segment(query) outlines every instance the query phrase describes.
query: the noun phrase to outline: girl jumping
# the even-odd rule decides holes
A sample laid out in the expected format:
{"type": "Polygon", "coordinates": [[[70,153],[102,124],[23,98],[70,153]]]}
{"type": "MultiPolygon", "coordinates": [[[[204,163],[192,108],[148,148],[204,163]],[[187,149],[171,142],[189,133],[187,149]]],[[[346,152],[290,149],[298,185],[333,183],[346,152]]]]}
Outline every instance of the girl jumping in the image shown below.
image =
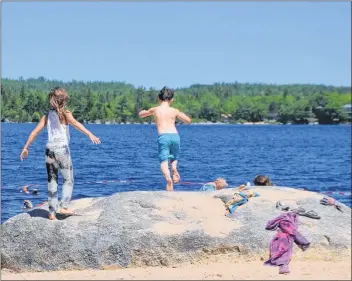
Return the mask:
{"type": "Polygon", "coordinates": [[[75,119],[70,111],[66,110],[66,106],[69,99],[67,92],[61,88],[57,87],[50,90],[49,97],[50,109],[47,114],[43,116],[37,126],[30,135],[26,143],[20,156],[21,161],[28,156],[28,148],[45,126],[47,126],[48,136],[48,141],[46,147],[46,164],[48,179],[48,193],[49,215],[49,220],[54,220],[58,212],[67,215],[72,215],[73,211],[68,208],[71,199],[74,181],[73,176],[72,160],[70,155],[69,144],[70,137],[69,132],[69,123],[78,130],[88,136],[94,144],[101,144],[100,139],[95,136],[89,131],[79,122],[75,119]],[[60,170],[63,178],[62,197],[60,207],[58,200],[58,171],[60,170]]]}

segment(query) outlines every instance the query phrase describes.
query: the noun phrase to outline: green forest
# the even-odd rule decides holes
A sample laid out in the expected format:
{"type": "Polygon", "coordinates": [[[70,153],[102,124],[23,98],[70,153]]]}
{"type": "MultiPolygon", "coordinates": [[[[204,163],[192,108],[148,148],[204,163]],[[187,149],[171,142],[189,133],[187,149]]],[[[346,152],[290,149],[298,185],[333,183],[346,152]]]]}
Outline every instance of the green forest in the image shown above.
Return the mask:
{"type": "MultiPolygon", "coordinates": [[[[233,123],[256,122],[304,124],[316,122],[323,124],[345,123],[351,121],[351,116],[343,106],[351,103],[351,88],[309,84],[296,84],[284,85],[253,83],[215,83],[211,85],[203,85],[197,84],[182,88],[176,88],[173,106],[181,110],[192,117],[192,122],[224,122],[233,123]]],[[[76,119],[82,122],[121,123],[152,122],[151,116],[142,121],[138,116],[138,111],[157,105],[157,96],[159,89],[139,87],[123,82],[104,82],[96,81],[88,82],[76,81],[66,82],[54,80],[48,80],[43,77],[24,79],[20,77],[19,79],[2,79],[1,90],[1,120],[8,122],[36,122],[48,111],[48,94],[51,88],[58,86],[66,89],[70,97],[69,107],[76,119]]]]}

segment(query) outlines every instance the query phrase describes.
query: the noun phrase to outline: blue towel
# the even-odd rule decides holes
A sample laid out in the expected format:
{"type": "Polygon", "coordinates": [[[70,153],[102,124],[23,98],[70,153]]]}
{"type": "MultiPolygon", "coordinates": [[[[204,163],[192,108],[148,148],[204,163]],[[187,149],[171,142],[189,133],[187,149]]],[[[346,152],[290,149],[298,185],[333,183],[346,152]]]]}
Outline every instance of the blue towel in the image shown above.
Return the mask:
{"type": "Polygon", "coordinates": [[[248,200],[246,196],[243,192],[240,192],[239,194],[243,199],[240,201],[228,207],[229,213],[229,214],[226,215],[229,216],[233,214],[238,207],[246,203],[248,200]]]}

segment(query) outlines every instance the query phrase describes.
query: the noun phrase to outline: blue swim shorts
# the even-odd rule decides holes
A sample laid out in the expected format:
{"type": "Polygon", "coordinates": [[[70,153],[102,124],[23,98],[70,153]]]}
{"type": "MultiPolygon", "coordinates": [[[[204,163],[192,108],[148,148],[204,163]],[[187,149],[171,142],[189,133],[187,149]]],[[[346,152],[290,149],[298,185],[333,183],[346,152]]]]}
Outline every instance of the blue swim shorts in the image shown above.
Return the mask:
{"type": "Polygon", "coordinates": [[[178,158],[178,156],[180,148],[180,138],[178,133],[167,133],[159,135],[157,142],[158,142],[158,153],[159,161],[160,163],[166,161],[171,160],[171,161],[179,159],[178,158]]]}

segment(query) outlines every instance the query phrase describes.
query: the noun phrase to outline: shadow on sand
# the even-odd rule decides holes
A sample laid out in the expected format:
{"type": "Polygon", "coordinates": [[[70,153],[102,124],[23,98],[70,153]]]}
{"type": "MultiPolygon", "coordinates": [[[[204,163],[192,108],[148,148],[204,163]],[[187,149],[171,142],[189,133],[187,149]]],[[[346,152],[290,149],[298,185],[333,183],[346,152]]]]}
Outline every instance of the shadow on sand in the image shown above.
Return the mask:
{"type": "MultiPolygon", "coordinates": [[[[49,213],[49,211],[48,210],[37,208],[39,209],[34,209],[30,211],[26,212],[32,217],[39,217],[43,218],[48,219],[49,213]]],[[[56,219],[59,220],[63,220],[73,215],[66,215],[57,213],[56,215],[56,219]]]]}

